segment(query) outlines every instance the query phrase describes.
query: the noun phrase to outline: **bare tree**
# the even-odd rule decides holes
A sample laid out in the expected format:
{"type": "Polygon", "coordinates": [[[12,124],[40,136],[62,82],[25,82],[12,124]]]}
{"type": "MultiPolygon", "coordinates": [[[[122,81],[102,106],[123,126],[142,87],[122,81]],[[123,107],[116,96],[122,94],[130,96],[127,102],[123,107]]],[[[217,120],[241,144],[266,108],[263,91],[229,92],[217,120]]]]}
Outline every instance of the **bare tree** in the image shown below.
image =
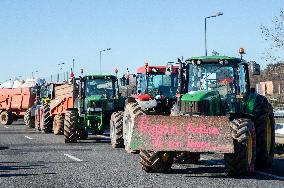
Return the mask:
{"type": "Polygon", "coordinates": [[[270,43],[270,48],[264,53],[266,61],[272,61],[277,62],[283,60],[278,54],[283,54],[284,52],[284,11],[282,8],[280,11],[280,15],[276,17],[272,20],[272,26],[267,26],[261,25],[260,29],[264,39],[270,43]],[[281,53],[277,53],[278,50],[281,53]]]}

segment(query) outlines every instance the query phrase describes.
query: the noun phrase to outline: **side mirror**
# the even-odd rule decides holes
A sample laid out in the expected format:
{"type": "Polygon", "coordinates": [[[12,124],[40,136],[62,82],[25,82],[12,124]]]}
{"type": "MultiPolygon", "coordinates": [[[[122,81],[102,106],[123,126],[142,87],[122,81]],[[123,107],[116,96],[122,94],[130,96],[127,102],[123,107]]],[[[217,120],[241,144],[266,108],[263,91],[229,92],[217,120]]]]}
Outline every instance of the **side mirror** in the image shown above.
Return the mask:
{"type": "Polygon", "coordinates": [[[251,62],[251,70],[253,75],[260,75],[260,65],[255,62],[251,62]]]}

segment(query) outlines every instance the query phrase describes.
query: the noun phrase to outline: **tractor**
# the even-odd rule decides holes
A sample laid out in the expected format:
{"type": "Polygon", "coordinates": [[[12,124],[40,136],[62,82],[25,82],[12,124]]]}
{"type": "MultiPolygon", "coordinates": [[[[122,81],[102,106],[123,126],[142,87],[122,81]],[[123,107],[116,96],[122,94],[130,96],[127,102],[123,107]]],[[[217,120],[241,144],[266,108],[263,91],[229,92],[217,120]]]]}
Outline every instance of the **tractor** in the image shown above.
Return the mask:
{"type": "Polygon", "coordinates": [[[131,96],[126,99],[126,103],[124,111],[119,111],[112,114],[110,124],[110,130],[111,144],[113,148],[119,148],[124,147],[128,153],[137,153],[137,149],[136,151],[130,149],[130,139],[132,134],[132,130],[135,117],[145,113],[150,114],[169,115],[176,99],[176,95],[178,86],[178,67],[171,64],[169,64],[166,66],[149,66],[147,62],[145,65],[137,69],[136,83],[136,87],[135,92],[131,96]]]}
{"type": "Polygon", "coordinates": [[[51,132],[49,124],[50,124],[49,111],[49,104],[52,94],[52,89],[54,85],[53,83],[39,82],[32,88],[33,93],[35,93],[36,97],[34,104],[34,105],[29,108],[26,112],[24,116],[24,121],[25,125],[29,128],[36,128],[36,129],[41,131],[44,133],[51,132]],[[43,122],[38,122],[39,118],[37,117],[41,115],[43,115],[47,118],[44,118],[43,122]]]}
{"type": "MultiPolygon", "coordinates": [[[[55,106],[51,101],[51,114],[55,115],[57,114],[64,115],[64,133],[65,143],[77,142],[78,139],[87,139],[88,135],[88,131],[90,131],[94,134],[100,134],[109,127],[108,125],[112,113],[123,109],[125,101],[125,97],[120,96],[118,88],[118,84],[116,76],[110,75],[87,75],[89,76],[84,76],[77,79],[73,78],[73,88],[71,92],[70,96],[66,96],[62,98],[62,100],[57,99],[55,106]]],[[[61,93],[66,93],[68,89],[64,89],[61,93]]]]}
{"type": "Polygon", "coordinates": [[[224,154],[225,167],[229,174],[234,175],[245,175],[252,174],[255,168],[261,168],[266,167],[272,164],[274,155],[274,146],[275,142],[273,109],[267,98],[256,93],[254,88],[250,88],[250,74],[256,75],[260,75],[260,68],[259,64],[253,63],[249,63],[243,59],[242,55],[244,50],[240,49],[241,58],[222,56],[208,56],[192,57],[183,62],[179,59],[178,61],[179,67],[177,99],[171,110],[171,114],[166,116],[141,113],[133,119],[134,123],[131,131],[130,150],[140,150],[140,162],[144,171],[149,172],[164,172],[170,169],[176,156],[181,152],[187,152],[195,154],[206,153],[219,153],[224,154]]]}

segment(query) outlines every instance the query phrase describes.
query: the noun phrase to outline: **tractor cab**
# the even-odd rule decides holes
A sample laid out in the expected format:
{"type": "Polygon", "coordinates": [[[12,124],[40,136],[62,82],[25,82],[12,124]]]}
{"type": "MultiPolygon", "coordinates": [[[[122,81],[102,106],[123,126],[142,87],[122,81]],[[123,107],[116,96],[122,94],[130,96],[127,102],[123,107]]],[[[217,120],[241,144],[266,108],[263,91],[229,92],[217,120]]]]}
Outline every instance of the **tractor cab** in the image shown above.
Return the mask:
{"type": "Polygon", "coordinates": [[[138,68],[137,72],[136,81],[137,89],[135,96],[136,101],[140,104],[142,108],[157,108],[162,108],[167,103],[172,102],[175,100],[178,87],[178,67],[170,65],[171,66],[150,66],[149,67],[147,63],[145,66],[138,68]]]}
{"type": "Polygon", "coordinates": [[[102,130],[102,126],[108,124],[112,112],[119,109],[123,109],[124,103],[123,97],[119,96],[117,78],[112,75],[88,75],[90,76],[85,76],[80,79],[78,106],[79,106],[79,114],[83,114],[85,121],[85,128],[90,127],[88,128],[95,129],[95,131],[102,130]]]}
{"type": "MultiPolygon", "coordinates": [[[[184,84],[184,89],[186,92],[181,99],[181,107],[182,111],[195,114],[208,115],[224,115],[228,113],[237,113],[245,111],[246,106],[244,101],[247,101],[250,96],[249,69],[249,63],[239,58],[224,56],[202,56],[200,57],[193,57],[187,60],[186,61],[185,69],[187,78],[184,84]]],[[[258,71],[254,70],[253,75],[258,71]]],[[[256,65],[252,65],[253,67],[257,67],[256,65]]]]}

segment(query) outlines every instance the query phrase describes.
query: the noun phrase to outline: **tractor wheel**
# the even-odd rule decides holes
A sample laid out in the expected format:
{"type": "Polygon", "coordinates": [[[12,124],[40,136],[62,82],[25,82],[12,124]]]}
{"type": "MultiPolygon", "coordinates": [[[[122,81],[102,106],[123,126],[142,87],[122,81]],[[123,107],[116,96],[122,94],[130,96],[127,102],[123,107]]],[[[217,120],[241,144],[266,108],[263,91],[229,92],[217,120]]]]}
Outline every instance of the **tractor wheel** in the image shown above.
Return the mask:
{"type": "Polygon", "coordinates": [[[226,154],[224,156],[225,162],[225,166],[230,175],[248,175],[253,173],[254,172],[254,168],[256,153],[256,138],[255,134],[254,123],[249,119],[243,118],[239,118],[241,119],[236,119],[230,122],[230,126],[231,128],[234,145],[234,153],[226,154]]]}
{"type": "Polygon", "coordinates": [[[200,158],[200,154],[199,153],[195,153],[189,152],[183,151],[185,152],[177,152],[176,157],[175,155],[174,161],[175,163],[184,164],[197,164],[200,158]]]}
{"type": "Polygon", "coordinates": [[[65,143],[73,143],[77,142],[77,137],[76,126],[78,119],[78,111],[76,110],[67,110],[65,114],[64,125],[64,135],[65,143]]]}
{"type": "Polygon", "coordinates": [[[274,125],[275,123],[272,106],[268,103],[267,99],[263,97],[262,99],[256,100],[256,106],[254,112],[255,121],[256,137],[256,167],[260,168],[269,166],[272,164],[274,156],[275,136],[275,129],[274,125]]]}
{"type": "Polygon", "coordinates": [[[78,140],[86,140],[88,137],[88,131],[82,128],[81,129],[77,131],[77,136],[78,140]]]}
{"type": "Polygon", "coordinates": [[[24,117],[24,121],[25,125],[29,128],[34,128],[35,126],[35,122],[31,115],[31,112],[32,108],[29,108],[25,113],[24,117]]]}
{"type": "Polygon", "coordinates": [[[3,125],[11,125],[13,122],[13,114],[11,112],[7,111],[2,111],[0,115],[0,123],[3,125]]]}
{"type": "Polygon", "coordinates": [[[122,148],[124,146],[123,133],[123,111],[117,111],[119,112],[115,112],[111,115],[110,126],[110,130],[111,144],[113,148],[122,148]]]}
{"type": "Polygon", "coordinates": [[[50,115],[50,106],[48,105],[44,105],[43,108],[43,113],[42,118],[43,116],[42,125],[42,130],[41,128],[42,133],[51,133],[52,131],[52,117],[50,115]]]}
{"type": "Polygon", "coordinates": [[[64,131],[64,118],[62,114],[58,114],[56,115],[55,115],[53,123],[53,131],[54,135],[62,135],[64,131]]]}
{"type": "Polygon", "coordinates": [[[142,169],[150,173],[159,173],[164,172],[170,169],[174,161],[174,152],[158,151],[151,151],[141,150],[139,155],[141,160],[140,162],[142,166],[142,169]]]}
{"type": "Polygon", "coordinates": [[[125,150],[129,153],[137,153],[140,151],[134,151],[130,149],[130,143],[132,136],[133,131],[134,123],[135,118],[140,115],[143,115],[144,113],[138,103],[128,103],[125,108],[123,119],[123,135],[125,150]]]}

